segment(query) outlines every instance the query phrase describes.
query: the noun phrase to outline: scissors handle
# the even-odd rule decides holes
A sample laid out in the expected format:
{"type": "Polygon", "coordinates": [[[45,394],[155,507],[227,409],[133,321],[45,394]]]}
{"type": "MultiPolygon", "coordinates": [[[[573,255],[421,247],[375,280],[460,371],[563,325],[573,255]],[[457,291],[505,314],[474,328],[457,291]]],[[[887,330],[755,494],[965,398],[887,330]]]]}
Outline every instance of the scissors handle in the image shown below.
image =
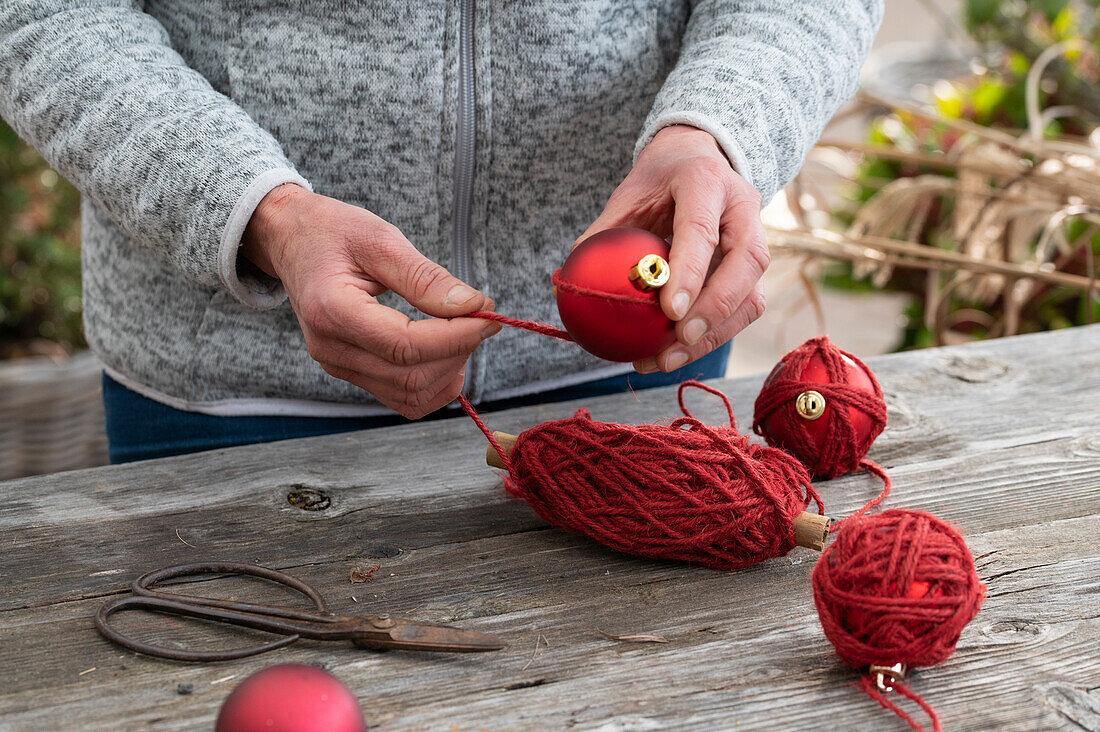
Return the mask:
{"type": "Polygon", "coordinates": [[[111,626],[108,619],[115,612],[128,609],[142,609],[159,610],[173,614],[204,618],[210,618],[203,612],[210,609],[161,598],[130,595],[113,600],[100,607],[94,619],[95,626],[98,632],[112,642],[139,653],[172,660],[203,662],[211,662],[240,659],[284,647],[300,639],[300,635],[292,634],[266,644],[245,648],[222,651],[201,651],[162,647],[135,640],[120,633],[111,626]]]}
{"type": "Polygon", "coordinates": [[[172,566],[149,572],[133,581],[131,589],[135,595],[175,600],[193,605],[201,605],[309,621],[320,619],[318,613],[330,615],[325,600],[315,588],[305,582],[285,573],[257,565],[238,562],[223,561],[219,562],[190,563],[172,566]],[[184,576],[202,575],[203,574],[251,575],[282,584],[308,597],[314,605],[317,612],[303,611],[295,609],[198,596],[173,594],[152,586],[160,582],[184,576]]]}
{"type": "Polygon", "coordinates": [[[370,625],[369,634],[358,634],[352,637],[353,642],[360,647],[387,649],[402,649],[426,651],[468,653],[501,650],[507,646],[501,639],[488,634],[449,626],[383,617],[367,619],[370,625]],[[381,641],[377,640],[379,630],[386,634],[381,641]]]}

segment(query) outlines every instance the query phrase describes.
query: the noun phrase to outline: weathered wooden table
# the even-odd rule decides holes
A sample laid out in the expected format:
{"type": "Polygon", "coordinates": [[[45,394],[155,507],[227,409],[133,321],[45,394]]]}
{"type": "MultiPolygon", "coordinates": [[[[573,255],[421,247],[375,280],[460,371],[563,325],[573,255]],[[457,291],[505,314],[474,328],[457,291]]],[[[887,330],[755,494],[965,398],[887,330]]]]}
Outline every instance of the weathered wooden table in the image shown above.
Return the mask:
{"type": "MultiPolygon", "coordinates": [[[[356,692],[370,724],[385,729],[653,729],[657,728],[902,729],[902,723],[849,685],[857,676],[838,661],[819,628],[808,580],[817,555],[804,549],[745,571],[727,573],[627,557],[543,524],[523,503],[504,496],[498,475],[484,465],[484,439],[465,417],[376,431],[281,443],[0,483],[0,728],[20,729],[210,728],[221,702],[242,677],[269,664],[293,661],[321,664],[356,692]],[[243,560],[283,569],[320,587],[335,612],[387,612],[497,633],[511,644],[502,652],[466,656],[372,651],[306,641],[268,655],[210,666],[149,659],[115,647],[96,635],[91,619],[99,604],[123,591],[135,576],[162,565],[216,558],[243,560]],[[294,491],[316,491],[328,498],[328,508],[309,512],[287,502],[294,491]],[[663,634],[666,644],[612,641],[599,632],[663,634]],[[371,582],[352,584],[348,573],[378,563],[381,569],[371,582]]],[[[887,394],[891,423],[871,453],[896,479],[888,505],[926,509],[958,524],[965,532],[990,595],[946,665],[917,672],[911,685],[939,710],[947,729],[1100,729],[1100,326],[871,359],[887,394]]],[[[674,392],[664,389],[591,400],[596,419],[643,422],[676,416],[674,392]]],[[[197,644],[211,629],[177,618],[126,612],[118,622],[145,639],[197,644]]],[[[852,476],[819,485],[831,515],[846,515],[879,490],[870,477],[852,476]]],[[[571,413],[577,404],[555,404],[488,415],[492,427],[512,432],[571,413]]],[[[738,419],[747,426],[760,377],[718,383],[736,401],[738,419]]],[[[699,393],[691,402],[697,416],[717,422],[721,406],[699,393]]],[[[219,590],[281,600],[260,586],[218,582],[219,590]]]]}

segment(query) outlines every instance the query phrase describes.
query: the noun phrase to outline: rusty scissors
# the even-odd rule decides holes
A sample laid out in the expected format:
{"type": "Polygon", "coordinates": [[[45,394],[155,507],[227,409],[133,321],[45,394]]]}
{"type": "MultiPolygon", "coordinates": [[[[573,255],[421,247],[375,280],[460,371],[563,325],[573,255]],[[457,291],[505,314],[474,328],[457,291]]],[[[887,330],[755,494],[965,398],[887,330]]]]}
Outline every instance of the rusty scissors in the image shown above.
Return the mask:
{"type": "Polygon", "coordinates": [[[387,616],[346,616],[329,613],[325,600],[312,586],[285,573],[256,565],[227,561],[178,565],[150,572],[133,581],[132,594],[112,600],[102,606],[95,617],[95,626],[99,633],[113,642],[136,652],[173,660],[205,662],[238,659],[281,648],[303,638],[319,640],[350,640],[356,646],[380,650],[389,649],[446,652],[480,652],[503,649],[506,644],[496,637],[475,631],[387,616]],[[126,637],[110,626],[108,619],[116,611],[142,609],[198,618],[280,634],[285,637],[262,645],[224,651],[203,651],[168,648],[149,644],[126,637]],[[169,579],[202,574],[249,575],[273,581],[306,595],[314,603],[315,611],[164,592],[152,586],[169,579]]]}

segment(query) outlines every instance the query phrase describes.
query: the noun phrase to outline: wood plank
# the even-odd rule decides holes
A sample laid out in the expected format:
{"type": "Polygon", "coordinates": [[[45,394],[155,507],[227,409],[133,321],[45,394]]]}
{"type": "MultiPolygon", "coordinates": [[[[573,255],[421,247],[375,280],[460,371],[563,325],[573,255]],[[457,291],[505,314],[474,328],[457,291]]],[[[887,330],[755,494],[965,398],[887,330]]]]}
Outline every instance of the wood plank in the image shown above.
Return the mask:
{"type": "MultiPolygon", "coordinates": [[[[358,692],[372,722],[394,728],[445,728],[448,724],[623,729],[661,727],[807,726],[807,719],[837,719],[854,728],[888,728],[891,717],[845,685],[854,677],[834,660],[813,616],[807,580],[815,555],[805,550],[735,574],[633,559],[547,527],[522,503],[504,497],[497,478],[483,464],[483,439],[465,418],[376,431],[243,448],[0,484],[0,725],[52,730],[76,719],[86,728],[208,726],[233,681],[209,683],[285,660],[323,660],[358,692]],[[321,587],[338,611],[372,608],[495,631],[516,642],[501,654],[459,658],[302,646],[269,657],[207,667],[171,664],[119,651],[93,633],[89,619],[104,596],[121,591],[135,574],[166,563],[229,557],[288,569],[321,587]],[[287,493],[299,485],[327,492],[332,506],[321,512],[305,512],[286,503],[287,493]],[[658,632],[671,638],[670,644],[638,646],[606,640],[595,631],[658,632]],[[384,569],[370,585],[350,585],[348,571],[374,560],[384,569]],[[195,684],[196,693],[185,698],[174,692],[178,680],[195,684]],[[531,656],[539,632],[551,645],[531,656]],[[411,459],[409,445],[431,446],[411,459]]],[[[892,423],[872,452],[896,478],[891,504],[927,508],[963,526],[971,542],[994,592],[951,663],[919,674],[915,684],[950,720],[949,728],[1090,726],[1097,706],[1099,589],[1095,540],[1100,501],[1100,326],[892,356],[870,361],[887,391],[892,423]]],[[[639,423],[675,417],[674,389],[592,399],[595,418],[639,423]]],[[[877,491],[868,477],[854,476],[820,484],[831,514],[845,515],[877,491]]],[[[491,427],[510,431],[569,414],[578,404],[556,404],[489,414],[491,427]]],[[[760,377],[720,383],[737,401],[739,421],[747,426],[760,377]]],[[[689,399],[699,418],[717,421],[721,408],[700,394],[689,399]]],[[[172,627],[143,620],[154,635],[172,627]]],[[[190,640],[195,628],[171,630],[190,640]]]]}
{"type": "MultiPolygon", "coordinates": [[[[387,729],[445,729],[450,725],[502,728],[622,728],[810,727],[822,719],[852,729],[904,729],[887,713],[849,686],[856,676],[837,661],[817,624],[807,583],[813,563],[808,553],[736,574],[630,559],[582,541],[563,547],[555,531],[538,531],[416,550],[401,559],[398,578],[385,576],[368,588],[384,605],[440,621],[454,621],[507,637],[513,644],[500,654],[444,657],[399,653],[377,654],[336,645],[300,644],[267,657],[211,666],[171,664],[117,650],[91,633],[85,616],[47,624],[53,642],[41,643],[41,623],[2,628],[3,648],[50,678],[51,706],[42,706],[43,688],[31,678],[5,679],[0,717],[18,729],[50,729],[77,723],[88,729],[132,729],[151,723],[164,730],[209,727],[232,682],[211,683],[277,662],[321,662],[349,685],[361,699],[371,724],[387,729]],[[669,644],[630,644],[606,640],[597,631],[661,633],[669,644]],[[191,683],[197,692],[187,697],[176,694],[177,683],[191,683]],[[549,643],[533,652],[540,633],[549,643]],[[68,658],[57,658],[56,647],[65,647],[68,658]]],[[[984,609],[963,635],[958,652],[944,666],[918,671],[912,685],[939,709],[947,729],[1050,729],[1088,721],[1100,668],[1100,555],[1095,544],[1100,518],[1095,516],[969,536],[990,595],[984,609]]],[[[320,588],[335,600],[361,591],[332,573],[320,573],[320,588]]],[[[151,626],[145,633],[161,637],[167,633],[151,626]]],[[[97,603],[83,600],[86,615],[97,603]]]]}
{"type": "MultiPolygon", "coordinates": [[[[319,562],[387,560],[401,552],[438,543],[461,542],[492,535],[509,535],[546,526],[524,503],[505,497],[496,479],[483,470],[484,486],[446,501],[392,500],[383,505],[370,505],[370,492],[346,490],[346,503],[356,505],[352,511],[336,511],[332,518],[295,517],[299,510],[274,506],[278,495],[268,489],[230,504],[161,515],[88,521],[67,528],[64,541],[58,541],[59,527],[40,527],[6,532],[0,543],[5,560],[0,570],[0,583],[7,589],[0,601],[0,610],[54,603],[123,591],[131,579],[149,568],[188,561],[234,559],[284,568],[319,562]]],[[[1100,460],[1084,440],[1068,437],[907,465],[889,466],[897,486],[887,505],[928,509],[975,532],[1100,512],[1100,460]]],[[[833,515],[846,515],[878,492],[878,483],[866,476],[854,476],[818,485],[833,515]]]]}
{"type": "MultiPolygon", "coordinates": [[[[527,530],[545,525],[522,504],[507,498],[482,458],[483,442],[475,428],[464,418],[390,429],[248,447],[0,484],[5,499],[0,511],[0,584],[8,589],[0,599],[0,610],[122,591],[127,577],[152,566],[215,557],[255,561],[281,567],[344,556],[366,559],[409,548],[527,530]],[[286,495],[298,485],[326,492],[333,504],[323,512],[302,511],[287,504],[286,495]],[[432,445],[422,459],[407,459],[410,444],[432,445]]],[[[879,358],[872,362],[889,392],[892,422],[871,453],[889,468],[897,487],[891,504],[927,508],[976,531],[1090,514],[1100,510],[1100,417],[1094,401],[1100,390],[1100,332],[1099,327],[879,358]],[[1058,351],[1058,369],[1041,368],[1044,353],[1058,351]],[[1026,503],[1014,499],[1026,491],[1026,503]]],[[[672,418],[673,389],[658,389],[637,400],[628,394],[593,400],[596,416],[632,422],[672,418]]],[[[863,475],[818,484],[831,515],[845,516],[878,491],[874,481],[863,475]]],[[[570,414],[576,403],[528,408],[490,415],[493,425],[518,431],[529,424],[570,414]]],[[[721,382],[742,410],[749,409],[760,378],[721,382]]],[[[700,393],[689,400],[700,417],[717,421],[720,407],[700,393]]]]}
{"type": "MultiPolygon", "coordinates": [[[[0,530],[162,514],[254,497],[256,492],[298,483],[336,489],[373,489],[367,494],[376,501],[462,495],[484,486],[483,443],[465,418],[355,433],[212,451],[196,455],[3,482],[4,503],[0,508],[0,530]],[[420,455],[408,451],[411,444],[430,445],[430,452],[420,455]]],[[[1083,426],[1095,433],[1095,399],[1100,390],[1100,329],[1100,325],[953,347],[882,356],[870,360],[889,397],[891,423],[871,454],[884,463],[899,465],[953,455],[961,450],[1044,439],[1048,432],[1085,437],[1076,431],[1083,426]]],[[[569,416],[579,406],[591,406],[596,418],[629,422],[654,422],[679,416],[672,387],[644,392],[508,410],[489,416],[493,428],[515,433],[537,422],[569,416]]],[[[753,404],[762,376],[714,382],[734,399],[740,425],[747,430],[753,404]]],[[[723,412],[714,398],[699,394],[689,401],[701,419],[717,422],[723,412]]],[[[356,510],[355,496],[341,494],[332,512],[356,510]]]]}

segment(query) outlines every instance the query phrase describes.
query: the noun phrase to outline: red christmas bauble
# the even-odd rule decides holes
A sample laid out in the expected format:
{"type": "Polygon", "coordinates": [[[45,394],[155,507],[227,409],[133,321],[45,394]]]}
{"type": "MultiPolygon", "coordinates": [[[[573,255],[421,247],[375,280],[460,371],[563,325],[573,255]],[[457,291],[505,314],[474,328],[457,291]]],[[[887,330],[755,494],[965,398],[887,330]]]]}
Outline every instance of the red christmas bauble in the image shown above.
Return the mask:
{"type": "Polygon", "coordinates": [[[660,290],[668,276],[669,244],[650,232],[632,228],[615,228],[596,233],[576,246],[554,278],[555,290],[559,314],[565,328],[576,343],[592,354],[609,361],[632,362],[658,355],[676,340],[675,323],[663,313],[659,300],[660,290]]]}
{"type": "Polygon", "coordinates": [[[363,732],[367,729],[359,703],[351,691],[332,675],[316,667],[302,664],[281,664],[264,669],[249,676],[228,696],[217,717],[215,732],[363,732]]]}
{"type": "Polygon", "coordinates": [[[772,445],[792,453],[806,464],[814,478],[831,478],[856,470],[874,441],[886,426],[886,409],[882,391],[870,368],[856,357],[839,349],[825,336],[809,340],[783,357],[769,375],[756,401],[753,429],[772,445]]]}

